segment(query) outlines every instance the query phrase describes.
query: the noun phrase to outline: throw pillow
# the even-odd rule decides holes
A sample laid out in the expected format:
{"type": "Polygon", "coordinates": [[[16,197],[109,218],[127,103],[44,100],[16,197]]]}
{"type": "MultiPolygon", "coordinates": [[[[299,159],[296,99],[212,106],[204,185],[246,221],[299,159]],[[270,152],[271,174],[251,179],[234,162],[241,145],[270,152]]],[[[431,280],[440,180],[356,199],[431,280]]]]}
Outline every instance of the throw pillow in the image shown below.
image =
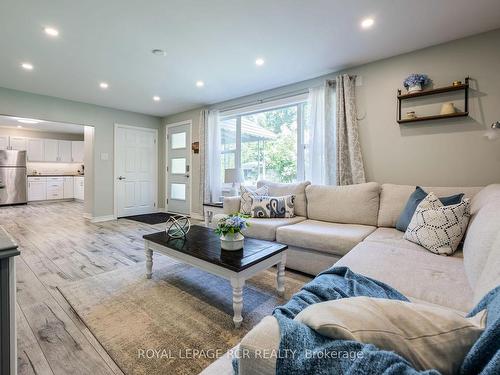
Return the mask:
{"type": "MultiPolygon", "coordinates": [[[[414,214],[417,207],[421,202],[428,194],[419,186],[417,186],[414,192],[410,196],[407,202],[396,223],[396,229],[405,232],[414,214]]],[[[446,206],[460,203],[464,195],[463,193],[459,194],[446,197],[440,197],[439,200],[446,206]]]]}
{"type": "Polygon", "coordinates": [[[241,185],[240,190],[241,198],[240,209],[240,213],[247,215],[251,215],[251,208],[254,197],[259,196],[268,196],[268,186],[263,186],[255,190],[252,190],[249,188],[241,185]]]}
{"type": "Polygon", "coordinates": [[[290,218],[294,217],[294,207],[295,195],[287,195],[280,197],[254,197],[253,200],[251,210],[251,216],[255,218],[290,218]]]}
{"type": "Polygon", "coordinates": [[[457,374],[467,353],[484,330],[486,321],[486,310],[483,310],[473,317],[467,319],[453,310],[438,306],[379,298],[359,297],[351,297],[311,305],[298,314],[295,319],[305,324],[322,335],[335,339],[350,340],[372,344],[383,350],[394,351],[406,359],[418,370],[436,369],[444,374],[457,374]]]}
{"type": "Polygon", "coordinates": [[[448,206],[444,206],[432,191],[417,207],[416,211],[405,233],[404,238],[412,242],[416,243],[437,254],[446,255],[450,255],[454,253],[466,231],[470,215],[470,199],[463,199],[460,203],[448,206]]]}

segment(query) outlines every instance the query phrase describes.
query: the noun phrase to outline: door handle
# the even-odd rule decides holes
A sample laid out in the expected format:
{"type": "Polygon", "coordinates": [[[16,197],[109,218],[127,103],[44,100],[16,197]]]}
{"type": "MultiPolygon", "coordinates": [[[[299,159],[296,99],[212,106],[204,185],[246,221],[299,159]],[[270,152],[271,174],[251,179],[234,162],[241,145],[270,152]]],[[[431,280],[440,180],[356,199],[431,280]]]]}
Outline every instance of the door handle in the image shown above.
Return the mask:
{"type": "Polygon", "coordinates": [[[120,176],[116,179],[121,180],[123,180],[127,178],[123,176],[120,176]]]}
{"type": "Polygon", "coordinates": [[[183,175],[187,178],[189,178],[191,176],[188,174],[183,175]]]}

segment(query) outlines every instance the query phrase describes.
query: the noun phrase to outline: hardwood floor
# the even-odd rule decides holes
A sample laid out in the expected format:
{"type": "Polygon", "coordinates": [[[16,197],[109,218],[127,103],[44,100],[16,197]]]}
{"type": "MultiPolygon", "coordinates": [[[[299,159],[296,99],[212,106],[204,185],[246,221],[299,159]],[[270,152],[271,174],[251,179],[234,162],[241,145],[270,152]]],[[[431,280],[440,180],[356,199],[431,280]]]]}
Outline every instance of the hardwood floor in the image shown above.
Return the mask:
{"type": "Polygon", "coordinates": [[[107,374],[122,374],[122,372],[108,355],[97,340],[73,311],[59,291],[58,287],[88,277],[132,265],[145,260],[142,235],[163,229],[165,224],[150,225],[122,219],[115,221],[93,224],[82,218],[83,204],[76,202],[63,202],[59,203],[46,203],[0,208],[0,223],[13,237],[19,245],[22,254],[16,260],[17,284],[18,360],[18,374],[90,374],[94,375],[107,374]]]}

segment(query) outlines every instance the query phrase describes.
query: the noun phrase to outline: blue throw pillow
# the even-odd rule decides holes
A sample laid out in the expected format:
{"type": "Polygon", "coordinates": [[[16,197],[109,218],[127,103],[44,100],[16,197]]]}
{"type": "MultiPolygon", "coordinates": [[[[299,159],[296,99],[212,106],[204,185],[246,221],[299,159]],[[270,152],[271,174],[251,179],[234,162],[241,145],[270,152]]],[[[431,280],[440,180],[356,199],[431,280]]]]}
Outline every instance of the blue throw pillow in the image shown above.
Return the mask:
{"type": "MultiPolygon", "coordinates": [[[[396,223],[396,229],[405,232],[415,212],[417,207],[421,202],[428,194],[421,187],[417,186],[415,190],[411,195],[408,200],[405,207],[399,217],[396,223]]],[[[447,197],[440,197],[439,199],[443,205],[447,206],[460,203],[464,194],[459,194],[447,197]]]]}

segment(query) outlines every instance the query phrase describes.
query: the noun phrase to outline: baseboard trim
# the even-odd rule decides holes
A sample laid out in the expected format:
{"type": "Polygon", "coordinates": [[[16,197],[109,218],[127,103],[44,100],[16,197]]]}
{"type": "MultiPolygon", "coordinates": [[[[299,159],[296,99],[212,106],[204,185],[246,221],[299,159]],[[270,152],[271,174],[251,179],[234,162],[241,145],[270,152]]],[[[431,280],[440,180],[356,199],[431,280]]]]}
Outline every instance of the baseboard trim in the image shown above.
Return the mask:
{"type": "Polygon", "coordinates": [[[109,221],[116,220],[116,217],[113,215],[107,215],[103,216],[89,218],[92,223],[97,223],[109,221]]]}
{"type": "Polygon", "coordinates": [[[93,218],[92,214],[88,213],[84,213],[83,216],[85,219],[91,220],[93,218]]]}

